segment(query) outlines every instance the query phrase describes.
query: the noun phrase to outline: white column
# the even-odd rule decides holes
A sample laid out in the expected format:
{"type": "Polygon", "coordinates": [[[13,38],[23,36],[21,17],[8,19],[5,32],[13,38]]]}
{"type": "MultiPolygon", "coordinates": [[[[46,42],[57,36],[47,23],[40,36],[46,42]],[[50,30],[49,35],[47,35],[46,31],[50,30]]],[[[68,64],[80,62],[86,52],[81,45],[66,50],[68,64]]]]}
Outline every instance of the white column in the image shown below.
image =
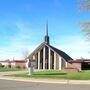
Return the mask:
{"type": "Polygon", "coordinates": [[[51,55],[51,51],[49,47],[49,54],[48,57],[49,55],[48,59],[49,57],[48,61],[49,59],[48,64],[49,65],[48,68],[50,71],[50,65],[51,55]]]}
{"type": "Polygon", "coordinates": [[[65,63],[66,61],[65,65],[66,63],[65,68],[69,67],[68,66],[68,64],[66,60],[65,63]]]}
{"type": "Polygon", "coordinates": [[[40,69],[40,50],[38,53],[38,69],[40,69]]]}
{"type": "Polygon", "coordinates": [[[59,57],[59,70],[61,70],[61,65],[62,61],[60,55],[59,57]]]}
{"type": "Polygon", "coordinates": [[[43,49],[43,71],[45,68],[45,46],[43,49]]]}
{"type": "Polygon", "coordinates": [[[54,51],[54,70],[56,70],[56,53],[54,51]]]}

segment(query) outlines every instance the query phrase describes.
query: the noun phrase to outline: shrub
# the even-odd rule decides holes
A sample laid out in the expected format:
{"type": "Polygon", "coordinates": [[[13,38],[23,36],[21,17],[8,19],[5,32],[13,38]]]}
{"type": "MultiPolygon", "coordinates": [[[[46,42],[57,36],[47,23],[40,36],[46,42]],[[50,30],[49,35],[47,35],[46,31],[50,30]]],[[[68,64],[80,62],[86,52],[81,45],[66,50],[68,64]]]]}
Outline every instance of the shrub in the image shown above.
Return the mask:
{"type": "Polygon", "coordinates": [[[11,65],[8,65],[8,68],[11,68],[11,65]]]}
{"type": "Polygon", "coordinates": [[[0,67],[2,67],[2,64],[0,62],[0,67]]]}
{"type": "Polygon", "coordinates": [[[0,67],[4,68],[3,67],[5,66],[0,63],[0,67]]]}
{"type": "Polygon", "coordinates": [[[27,67],[24,66],[21,68],[25,69],[27,67]]]}
{"type": "Polygon", "coordinates": [[[2,65],[2,69],[3,68],[6,66],[2,65]]]}
{"type": "Polygon", "coordinates": [[[16,68],[20,69],[21,67],[20,66],[16,66],[16,68]]]}

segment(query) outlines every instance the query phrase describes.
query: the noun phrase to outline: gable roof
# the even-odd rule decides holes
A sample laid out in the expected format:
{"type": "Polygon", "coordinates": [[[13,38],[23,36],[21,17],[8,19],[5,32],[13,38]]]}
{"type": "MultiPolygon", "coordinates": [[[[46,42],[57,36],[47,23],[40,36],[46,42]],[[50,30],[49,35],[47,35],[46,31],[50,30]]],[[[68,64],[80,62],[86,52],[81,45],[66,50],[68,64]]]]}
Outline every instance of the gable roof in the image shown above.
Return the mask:
{"type": "Polygon", "coordinates": [[[39,48],[43,45],[45,44],[43,43],[41,43],[30,55],[25,59],[30,58],[30,56],[38,50],[39,50],[39,48]]]}
{"type": "Polygon", "coordinates": [[[52,46],[45,43],[41,43],[31,54],[26,58],[28,58],[34,53],[38,50],[39,50],[40,47],[44,45],[50,48],[52,49],[50,50],[53,50],[55,52],[67,61],[69,60],[73,60],[71,57],[64,52],[52,46]]]}
{"type": "Polygon", "coordinates": [[[48,46],[51,48],[58,54],[66,60],[73,60],[71,57],[64,52],[50,45],[48,46]]]}

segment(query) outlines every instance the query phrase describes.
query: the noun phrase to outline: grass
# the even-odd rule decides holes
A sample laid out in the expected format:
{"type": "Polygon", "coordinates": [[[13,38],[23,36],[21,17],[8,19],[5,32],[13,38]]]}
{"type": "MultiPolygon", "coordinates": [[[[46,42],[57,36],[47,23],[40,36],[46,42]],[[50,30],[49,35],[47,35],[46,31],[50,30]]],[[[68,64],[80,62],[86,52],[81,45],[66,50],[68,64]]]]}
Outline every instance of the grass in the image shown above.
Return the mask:
{"type": "Polygon", "coordinates": [[[4,68],[0,67],[0,72],[12,71],[16,71],[23,70],[20,68],[10,68],[2,67],[4,68]]]}
{"type": "Polygon", "coordinates": [[[48,78],[57,79],[61,79],[74,80],[90,80],[90,71],[74,72],[68,72],[68,73],[60,71],[37,71],[39,72],[35,72],[31,75],[28,75],[28,73],[21,74],[11,75],[17,77],[31,78],[48,78]]]}

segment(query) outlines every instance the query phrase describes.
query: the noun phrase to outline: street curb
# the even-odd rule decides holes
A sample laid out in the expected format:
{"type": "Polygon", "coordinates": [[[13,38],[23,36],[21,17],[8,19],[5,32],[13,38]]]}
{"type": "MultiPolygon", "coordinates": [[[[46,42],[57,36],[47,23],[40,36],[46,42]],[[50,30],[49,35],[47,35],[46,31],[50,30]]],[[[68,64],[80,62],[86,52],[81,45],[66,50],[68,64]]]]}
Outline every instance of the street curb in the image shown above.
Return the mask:
{"type": "Polygon", "coordinates": [[[67,80],[59,80],[47,79],[41,79],[29,78],[31,79],[26,78],[22,78],[10,77],[0,77],[0,79],[5,80],[9,80],[18,81],[29,82],[42,83],[49,83],[53,84],[51,83],[56,84],[54,83],[59,84],[67,84],[67,80]]]}
{"type": "Polygon", "coordinates": [[[17,81],[30,82],[41,83],[45,83],[58,84],[79,84],[90,85],[90,80],[64,80],[50,79],[42,79],[28,78],[21,78],[11,77],[7,77],[1,76],[0,79],[5,80],[10,80],[17,81]]]}

